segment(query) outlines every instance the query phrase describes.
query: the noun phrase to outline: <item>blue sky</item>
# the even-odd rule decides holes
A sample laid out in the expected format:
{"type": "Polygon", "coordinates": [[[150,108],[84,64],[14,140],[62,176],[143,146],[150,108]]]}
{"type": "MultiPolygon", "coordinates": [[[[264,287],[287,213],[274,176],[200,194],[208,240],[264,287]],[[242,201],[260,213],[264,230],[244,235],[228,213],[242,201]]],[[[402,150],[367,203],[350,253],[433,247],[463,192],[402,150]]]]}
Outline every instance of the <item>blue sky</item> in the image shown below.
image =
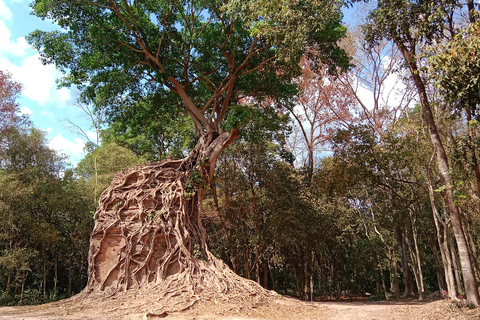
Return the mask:
{"type": "Polygon", "coordinates": [[[63,88],[58,90],[55,82],[61,75],[53,65],[44,65],[40,62],[38,52],[30,48],[25,40],[25,36],[37,29],[49,31],[56,28],[50,21],[44,21],[30,14],[31,10],[29,6],[30,0],[0,0],[0,70],[9,71],[13,79],[23,84],[23,90],[22,95],[19,101],[22,112],[29,114],[34,126],[46,131],[50,147],[68,156],[71,164],[75,165],[84,157],[83,150],[85,139],[80,136],[67,124],[66,120],[71,121],[93,136],[90,123],[86,117],[78,108],[73,105],[74,95],[69,89],[63,88]]]}

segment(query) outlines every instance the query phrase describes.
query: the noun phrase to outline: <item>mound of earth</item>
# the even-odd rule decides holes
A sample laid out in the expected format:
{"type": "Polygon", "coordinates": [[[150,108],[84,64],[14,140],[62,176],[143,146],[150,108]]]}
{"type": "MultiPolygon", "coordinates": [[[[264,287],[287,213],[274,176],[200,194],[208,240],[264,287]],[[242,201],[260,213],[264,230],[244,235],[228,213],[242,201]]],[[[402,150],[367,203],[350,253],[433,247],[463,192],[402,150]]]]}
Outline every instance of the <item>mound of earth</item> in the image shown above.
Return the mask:
{"type": "Polygon", "coordinates": [[[181,295],[172,297],[168,303],[157,301],[154,293],[136,292],[129,293],[109,298],[81,298],[77,297],[43,305],[18,307],[0,307],[0,319],[21,320],[62,320],[71,319],[82,320],[105,319],[143,320],[148,319],[207,320],[286,319],[355,320],[433,320],[441,319],[458,320],[480,319],[480,310],[476,309],[460,308],[445,300],[425,302],[411,301],[383,302],[314,302],[313,304],[278,295],[264,296],[218,296],[204,297],[179,311],[176,305],[180,302],[184,305],[181,295]]]}

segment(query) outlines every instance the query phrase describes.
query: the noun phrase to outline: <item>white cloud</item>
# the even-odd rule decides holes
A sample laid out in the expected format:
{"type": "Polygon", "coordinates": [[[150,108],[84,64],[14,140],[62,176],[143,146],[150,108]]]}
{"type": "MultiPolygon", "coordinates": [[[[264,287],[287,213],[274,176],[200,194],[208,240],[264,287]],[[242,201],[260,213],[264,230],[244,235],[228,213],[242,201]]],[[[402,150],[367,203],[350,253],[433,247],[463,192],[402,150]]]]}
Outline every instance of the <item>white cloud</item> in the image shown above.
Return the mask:
{"type": "Polygon", "coordinates": [[[97,136],[96,137],[96,132],[91,131],[87,131],[87,135],[88,137],[92,142],[96,142],[97,136]]]}
{"type": "Polygon", "coordinates": [[[53,129],[50,127],[46,128],[48,129],[42,129],[48,134],[50,134],[51,133],[53,129]]]}
{"type": "MultiPolygon", "coordinates": [[[[60,75],[53,65],[42,65],[39,59],[39,53],[24,59],[22,62],[21,66],[14,65],[13,63],[6,59],[0,60],[0,69],[9,71],[14,79],[19,82],[22,83],[24,88],[22,92],[23,95],[37,102],[41,105],[45,105],[46,103],[55,101],[59,98],[59,94],[57,93],[55,81],[60,75]]],[[[60,96],[66,96],[63,92],[60,96]]]]}
{"type": "Polygon", "coordinates": [[[51,112],[49,111],[43,111],[39,113],[42,115],[44,115],[52,119],[56,116],[51,112]]]}
{"type": "MultiPolygon", "coordinates": [[[[6,54],[4,53],[10,54],[16,56],[22,56],[26,55],[26,50],[30,47],[26,41],[24,37],[19,38],[14,41],[10,40],[11,33],[7,27],[5,26],[4,22],[0,20],[0,54],[6,54]]],[[[0,6],[0,16],[1,14],[1,4],[0,6]]]]}
{"type": "Polygon", "coordinates": [[[373,94],[370,90],[359,84],[356,88],[356,94],[361,103],[367,107],[367,109],[372,110],[374,106],[374,98],[373,94]]]}
{"type": "Polygon", "coordinates": [[[62,152],[68,154],[72,154],[78,156],[84,155],[83,154],[83,149],[85,145],[85,141],[81,139],[77,138],[72,141],[69,140],[65,138],[60,133],[52,139],[50,140],[49,147],[57,151],[62,152]]]}
{"type": "Polygon", "coordinates": [[[24,106],[20,108],[20,110],[21,114],[26,115],[30,115],[34,112],[32,110],[27,107],[24,106]]]}
{"type": "Polygon", "coordinates": [[[65,107],[68,102],[70,102],[71,99],[70,90],[66,88],[62,88],[58,90],[56,90],[56,92],[58,96],[57,102],[59,107],[65,107]]]}
{"type": "Polygon", "coordinates": [[[2,19],[7,20],[7,21],[11,19],[12,15],[12,14],[10,10],[6,5],[4,1],[0,0],[0,19],[2,19]]]}
{"type": "MultiPolygon", "coordinates": [[[[15,39],[11,39],[11,32],[6,26],[4,22],[0,20],[0,69],[5,70],[10,72],[15,80],[23,85],[23,95],[37,102],[42,106],[49,102],[54,102],[60,106],[65,106],[70,97],[69,89],[63,88],[57,91],[55,80],[61,76],[61,73],[56,70],[54,65],[43,65],[40,60],[40,55],[37,53],[30,55],[31,51],[29,46],[24,37],[15,39]],[[12,63],[12,57],[20,58],[21,62],[12,63]]],[[[3,0],[0,0],[0,17],[1,19],[2,8],[6,7],[3,0]]]]}

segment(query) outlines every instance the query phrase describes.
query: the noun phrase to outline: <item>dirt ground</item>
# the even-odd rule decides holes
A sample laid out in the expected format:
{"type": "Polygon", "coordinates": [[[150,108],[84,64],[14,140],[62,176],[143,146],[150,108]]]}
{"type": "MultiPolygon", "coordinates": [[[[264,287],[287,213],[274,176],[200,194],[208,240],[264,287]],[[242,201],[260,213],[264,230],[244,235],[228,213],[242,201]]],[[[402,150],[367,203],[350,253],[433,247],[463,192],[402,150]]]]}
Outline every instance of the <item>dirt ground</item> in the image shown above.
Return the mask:
{"type": "Polygon", "coordinates": [[[267,300],[263,298],[249,297],[231,300],[204,299],[181,311],[168,310],[168,304],[156,302],[154,296],[146,294],[138,294],[113,298],[93,299],[81,299],[77,297],[44,305],[17,307],[0,307],[0,320],[6,319],[15,320],[65,320],[69,319],[82,320],[104,319],[135,320],[161,319],[190,320],[235,320],[272,319],[365,320],[459,320],[480,319],[480,310],[456,307],[446,300],[441,300],[425,302],[411,301],[385,302],[368,302],[364,300],[349,302],[322,302],[316,301],[312,304],[287,297],[277,296],[267,300]]]}

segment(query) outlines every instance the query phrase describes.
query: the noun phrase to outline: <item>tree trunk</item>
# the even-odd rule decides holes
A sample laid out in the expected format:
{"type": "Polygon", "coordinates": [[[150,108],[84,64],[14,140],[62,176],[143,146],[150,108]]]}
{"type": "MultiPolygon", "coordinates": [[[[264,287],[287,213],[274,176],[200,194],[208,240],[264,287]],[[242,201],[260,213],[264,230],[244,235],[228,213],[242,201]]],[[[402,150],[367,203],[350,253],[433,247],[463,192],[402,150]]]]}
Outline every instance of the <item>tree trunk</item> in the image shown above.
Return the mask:
{"type": "Polygon", "coordinates": [[[404,291],[404,298],[413,295],[413,281],[408,264],[408,257],[406,245],[405,241],[404,232],[398,224],[395,229],[399,251],[400,258],[404,277],[405,290],[404,291]]]}
{"type": "Polygon", "coordinates": [[[443,295],[444,290],[448,290],[447,289],[445,278],[445,271],[443,267],[443,262],[439,256],[438,253],[436,245],[436,238],[435,234],[432,234],[429,241],[431,247],[435,262],[437,278],[437,283],[440,291],[443,295]]]}
{"type": "MultiPolygon", "coordinates": [[[[314,146],[309,143],[308,146],[308,185],[311,186],[313,181],[314,162],[313,156],[314,158],[313,149],[314,146]]],[[[313,131],[312,129],[312,133],[313,135],[313,131]]]]}
{"type": "Polygon", "coordinates": [[[201,221],[201,203],[205,196],[206,188],[210,183],[218,156],[229,144],[239,136],[239,131],[235,129],[229,132],[210,132],[203,135],[192,152],[183,160],[168,159],[161,162],[126,170],[116,175],[111,184],[101,195],[99,206],[95,215],[95,226],[91,236],[89,256],[88,283],[84,294],[113,294],[133,288],[145,289],[156,287],[159,298],[170,294],[169,289],[174,289],[178,294],[195,296],[198,289],[205,294],[212,292],[222,294],[236,290],[259,294],[263,292],[262,287],[238,277],[219,260],[208,251],[201,221]]]}
{"type": "Polygon", "coordinates": [[[265,259],[263,261],[263,284],[264,282],[263,287],[266,289],[268,289],[268,261],[269,260],[265,259]]]}
{"type": "Polygon", "coordinates": [[[55,256],[55,270],[54,287],[54,293],[56,296],[57,292],[58,275],[58,258],[59,257],[55,256]]]}
{"type": "Polygon", "coordinates": [[[410,215],[412,227],[412,233],[414,244],[414,250],[412,250],[409,239],[408,244],[409,250],[411,254],[411,259],[413,263],[413,267],[415,278],[417,285],[419,300],[423,300],[424,287],[423,280],[423,275],[422,271],[419,251],[418,247],[417,236],[416,221],[416,217],[413,208],[409,208],[410,215]]]}
{"type": "Polygon", "coordinates": [[[44,255],[43,272],[43,295],[45,300],[47,297],[46,291],[47,283],[47,276],[46,259],[44,255]]]}
{"type": "MultiPolygon", "coordinates": [[[[374,251],[373,256],[373,260],[374,264],[373,266],[374,272],[377,268],[377,265],[380,272],[381,280],[381,282],[382,286],[386,301],[387,300],[389,300],[389,296],[385,281],[384,276],[383,267],[381,263],[380,259],[374,251]]],[[[378,290],[378,294],[379,293],[382,291],[378,290]]],[[[378,283],[377,286],[378,287],[379,287],[378,283]]]]}
{"type": "Polygon", "coordinates": [[[250,271],[249,254],[250,256],[249,250],[249,246],[248,241],[245,245],[245,249],[246,248],[244,252],[245,262],[245,276],[247,279],[251,279],[250,271]]]}
{"type": "Polygon", "coordinates": [[[449,170],[448,158],[439,134],[437,128],[430,105],[426,89],[413,55],[399,38],[393,38],[402,53],[409,68],[420,98],[420,102],[422,109],[422,117],[428,128],[430,136],[437,158],[437,164],[445,186],[445,190],[449,212],[459,254],[463,276],[466,296],[468,304],[475,307],[479,305],[480,299],[474,272],[472,266],[471,258],[469,254],[467,241],[465,236],[459,211],[453,200],[453,187],[449,170]]]}
{"type": "Polygon", "coordinates": [[[472,257],[473,265],[477,281],[479,278],[480,280],[480,269],[478,255],[476,250],[475,241],[473,237],[473,233],[471,229],[471,226],[473,222],[471,218],[471,214],[470,216],[465,215],[463,216],[467,219],[464,219],[464,224],[466,232],[467,241],[470,255],[472,257]]]}
{"type": "Polygon", "coordinates": [[[458,256],[456,252],[455,246],[449,238],[448,242],[450,249],[452,263],[454,271],[455,279],[457,284],[457,288],[459,292],[464,294],[465,290],[463,286],[462,277],[460,270],[460,267],[458,261],[458,256]]]}
{"type": "Polygon", "coordinates": [[[391,288],[392,288],[396,299],[399,299],[400,297],[400,290],[398,278],[398,265],[396,257],[393,256],[393,251],[390,255],[390,264],[393,268],[393,277],[391,274],[391,288]]]}
{"type": "Polygon", "coordinates": [[[21,292],[20,305],[23,305],[24,295],[24,291],[26,279],[28,275],[28,273],[27,271],[23,271],[22,273],[22,277],[21,292]]]}
{"type": "Polygon", "coordinates": [[[67,297],[71,297],[72,289],[72,280],[73,276],[72,265],[72,260],[74,253],[74,247],[72,243],[72,251],[69,257],[68,264],[68,286],[67,297]]]}
{"type": "Polygon", "coordinates": [[[449,236],[449,231],[448,222],[446,223],[442,221],[439,213],[435,204],[434,191],[430,169],[427,165],[426,170],[428,192],[434,220],[436,233],[441,255],[444,268],[446,284],[447,288],[447,293],[450,299],[456,300],[456,293],[453,273],[452,270],[452,263],[448,246],[447,240],[449,236]],[[442,236],[440,225],[442,225],[444,231],[442,236]]]}
{"type": "Polygon", "coordinates": [[[260,268],[260,264],[258,248],[257,246],[256,251],[256,258],[255,256],[256,262],[256,272],[257,282],[260,286],[261,285],[260,268]]]}
{"type": "Polygon", "coordinates": [[[11,285],[13,274],[12,272],[9,272],[7,283],[6,290],[6,294],[8,295],[10,294],[11,286],[11,285]]]}

